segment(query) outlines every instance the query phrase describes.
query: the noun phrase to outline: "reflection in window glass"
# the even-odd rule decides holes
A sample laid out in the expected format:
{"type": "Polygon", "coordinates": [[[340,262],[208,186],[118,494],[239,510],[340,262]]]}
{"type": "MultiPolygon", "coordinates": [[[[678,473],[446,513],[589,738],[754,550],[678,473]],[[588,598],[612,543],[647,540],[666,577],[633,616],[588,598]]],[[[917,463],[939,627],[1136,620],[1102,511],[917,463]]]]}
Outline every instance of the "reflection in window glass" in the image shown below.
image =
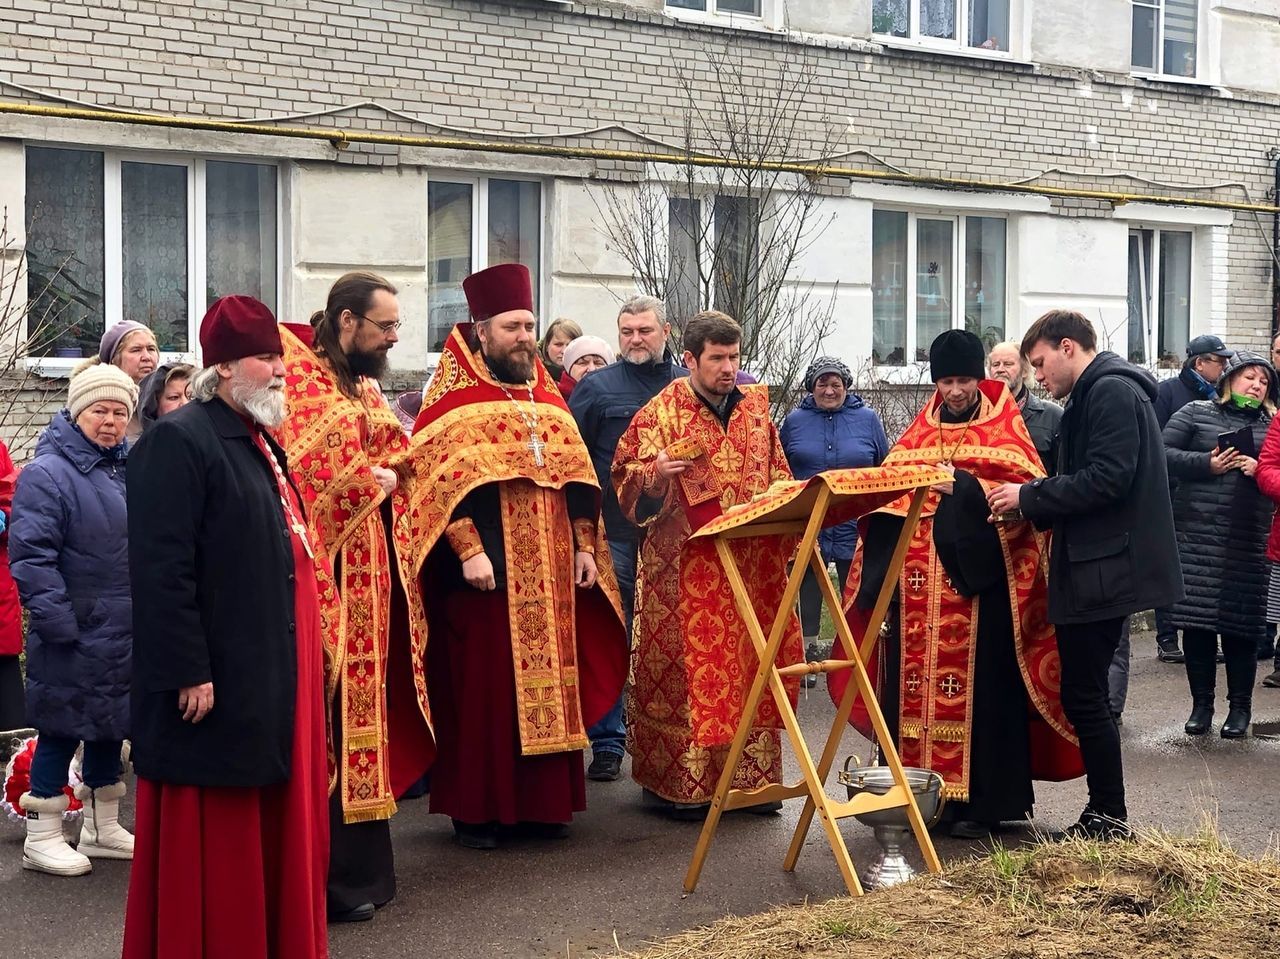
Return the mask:
{"type": "Polygon", "coordinates": [[[529,268],[535,313],[539,302],[541,186],[538,182],[491,179],[488,183],[488,212],[487,267],[505,263],[521,263],[529,268]]]}
{"type": "Polygon", "coordinates": [[[753,326],[758,284],[757,249],[754,238],[758,230],[758,199],[730,196],[715,196],[713,211],[715,245],[713,262],[715,307],[735,318],[745,330],[753,326]]]}
{"type": "Polygon", "coordinates": [[[982,339],[987,350],[1005,339],[1006,241],[1006,222],[1003,218],[980,217],[967,217],[965,225],[965,328],[982,339]]]}
{"type": "Polygon", "coordinates": [[[1129,232],[1128,253],[1128,319],[1127,356],[1130,362],[1144,365],[1147,361],[1146,344],[1150,336],[1151,298],[1151,252],[1153,241],[1153,232],[1148,230],[1138,230],[1129,232]]]}
{"type": "Polygon", "coordinates": [[[83,356],[95,353],[104,328],[103,302],[104,284],[104,155],[100,152],[29,147],[26,151],[25,219],[28,229],[26,248],[29,352],[39,355],[83,356]]]}
{"type": "Polygon", "coordinates": [[[1188,232],[1161,231],[1159,235],[1160,313],[1158,352],[1160,366],[1171,368],[1179,365],[1179,357],[1185,353],[1185,347],[1190,338],[1190,311],[1192,234],[1188,232]]]}
{"type": "Polygon", "coordinates": [[[955,0],[919,0],[920,22],[919,32],[921,36],[940,39],[956,39],[956,19],[957,9],[955,0]]]}
{"type": "Polygon", "coordinates": [[[166,164],[121,162],[122,256],[122,317],[143,324],[153,330],[161,352],[186,352],[189,348],[188,328],[187,167],[166,164]]]}
{"type": "Polygon", "coordinates": [[[952,221],[917,218],[916,300],[916,361],[928,360],[929,346],[938,335],[952,327],[952,292],[953,288],[952,255],[952,221]]]}
{"type": "Polygon", "coordinates": [[[875,210],[873,214],[872,282],[873,314],[873,362],[882,365],[905,365],[906,359],[907,304],[906,293],[907,263],[907,214],[902,212],[875,210]]]}
{"type": "Polygon", "coordinates": [[[701,280],[699,261],[701,215],[699,200],[671,196],[669,200],[667,304],[668,318],[677,331],[682,330],[686,320],[699,311],[701,280]]]}
{"type": "Polygon", "coordinates": [[[738,13],[756,16],[761,16],[760,0],[717,0],[716,7],[717,12],[728,13],[738,13]]]}
{"type": "Polygon", "coordinates": [[[461,283],[472,271],[472,187],[468,184],[441,182],[430,182],[428,186],[428,290],[428,341],[431,352],[439,352],[454,325],[467,320],[469,315],[461,283]]]}
{"type": "Polygon", "coordinates": [[[903,38],[910,37],[910,0],[873,0],[872,8],[873,32],[903,38]]]}
{"type": "Polygon", "coordinates": [[[204,307],[219,297],[232,294],[250,295],[277,311],[277,279],[276,166],[210,160],[206,164],[206,286],[204,307]]]}
{"type": "Polygon", "coordinates": [[[1156,70],[1158,66],[1157,62],[1158,10],[1158,0],[1150,4],[1135,1],[1132,8],[1131,47],[1131,64],[1135,69],[1156,70]]]}
{"type": "Polygon", "coordinates": [[[968,45],[979,49],[1009,51],[1009,0],[968,0],[968,45]]]}

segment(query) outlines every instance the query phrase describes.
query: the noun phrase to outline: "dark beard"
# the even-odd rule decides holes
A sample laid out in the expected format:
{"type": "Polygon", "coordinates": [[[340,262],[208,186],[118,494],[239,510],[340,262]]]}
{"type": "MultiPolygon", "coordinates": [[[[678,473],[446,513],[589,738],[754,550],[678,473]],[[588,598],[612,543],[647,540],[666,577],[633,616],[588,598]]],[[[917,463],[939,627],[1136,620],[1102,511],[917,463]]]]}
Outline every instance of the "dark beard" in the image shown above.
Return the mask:
{"type": "Polygon", "coordinates": [[[355,350],[346,354],[347,361],[351,372],[355,377],[366,377],[379,380],[385,375],[388,367],[388,352],[381,350],[365,351],[355,350]]]}
{"type": "Polygon", "coordinates": [[[534,373],[533,364],[531,360],[526,363],[512,362],[509,356],[499,357],[485,353],[485,360],[493,376],[500,382],[511,384],[524,384],[533,379],[534,373]]]}

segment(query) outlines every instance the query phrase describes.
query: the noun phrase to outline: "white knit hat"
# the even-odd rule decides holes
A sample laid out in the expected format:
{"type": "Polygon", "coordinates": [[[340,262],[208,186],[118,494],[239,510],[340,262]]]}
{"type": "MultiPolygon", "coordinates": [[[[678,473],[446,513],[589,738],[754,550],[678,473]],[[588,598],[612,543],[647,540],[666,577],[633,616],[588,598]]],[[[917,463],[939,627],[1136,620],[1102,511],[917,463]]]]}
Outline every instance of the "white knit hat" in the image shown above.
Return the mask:
{"type": "Polygon", "coordinates": [[[84,366],[73,373],[68,390],[68,409],[73,420],[82,412],[94,403],[103,400],[119,402],[126,406],[129,416],[132,417],[138,400],[138,390],[132,379],[119,368],[109,363],[95,362],[84,366]]]}
{"type": "Polygon", "coordinates": [[[606,341],[599,337],[591,335],[583,335],[572,340],[565,348],[562,358],[562,366],[564,370],[569,371],[576,361],[584,356],[595,355],[600,356],[607,365],[615,362],[615,353],[606,341]]]}

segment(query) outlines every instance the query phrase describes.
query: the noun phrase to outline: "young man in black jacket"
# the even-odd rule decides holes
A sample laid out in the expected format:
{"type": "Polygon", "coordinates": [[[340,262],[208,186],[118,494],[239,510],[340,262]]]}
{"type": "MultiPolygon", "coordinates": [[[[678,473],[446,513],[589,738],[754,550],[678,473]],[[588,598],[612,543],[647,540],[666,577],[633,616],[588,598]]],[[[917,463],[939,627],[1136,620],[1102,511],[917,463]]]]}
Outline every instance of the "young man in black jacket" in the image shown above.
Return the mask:
{"type": "Polygon", "coordinates": [[[1063,414],[1055,476],[1022,484],[1005,484],[992,490],[988,500],[995,516],[1016,508],[1040,529],[1052,527],[1048,619],[1055,625],[1062,666],[1061,702],[1079,738],[1088,781],[1089,804],[1067,834],[1120,839],[1129,836],[1119,735],[1108,704],[1108,672],[1126,617],[1134,612],[1172,604],[1183,597],[1161,433],[1152,404],[1157,392],[1153,377],[1113,353],[1096,351],[1096,335],[1088,320],[1074,311],[1049,311],[1032,325],[1021,343],[1038,379],[1057,400],[1070,397],[1063,414]]]}

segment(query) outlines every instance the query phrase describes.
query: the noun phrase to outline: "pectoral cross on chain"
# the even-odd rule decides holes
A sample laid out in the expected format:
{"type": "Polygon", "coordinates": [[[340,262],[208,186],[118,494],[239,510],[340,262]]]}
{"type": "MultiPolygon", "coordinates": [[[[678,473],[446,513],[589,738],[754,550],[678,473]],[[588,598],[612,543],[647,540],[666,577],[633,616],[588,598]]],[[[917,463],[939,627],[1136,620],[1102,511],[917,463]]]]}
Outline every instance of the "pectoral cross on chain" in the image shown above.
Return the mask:
{"type": "Polygon", "coordinates": [[[544,464],[544,459],[542,453],[546,446],[536,433],[531,432],[529,440],[526,447],[533,453],[535,464],[541,468],[544,464]]]}

